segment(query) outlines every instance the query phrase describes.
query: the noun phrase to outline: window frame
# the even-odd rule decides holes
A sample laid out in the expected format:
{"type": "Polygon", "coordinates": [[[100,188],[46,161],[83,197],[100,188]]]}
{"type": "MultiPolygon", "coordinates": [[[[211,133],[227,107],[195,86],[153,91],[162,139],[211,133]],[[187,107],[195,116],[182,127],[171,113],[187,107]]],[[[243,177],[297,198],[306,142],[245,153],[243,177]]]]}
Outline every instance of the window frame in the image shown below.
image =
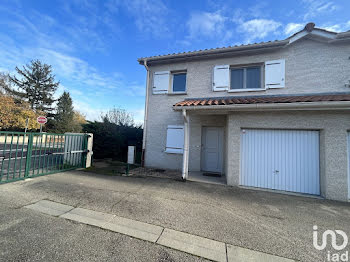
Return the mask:
{"type": "Polygon", "coordinates": [[[187,70],[177,70],[175,71],[171,71],[170,73],[171,75],[170,86],[168,94],[175,94],[173,95],[182,94],[187,94],[187,70]],[[178,75],[179,74],[186,74],[186,78],[185,91],[174,91],[173,88],[174,79],[174,75],[178,75]]]}
{"type": "Polygon", "coordinates": [[[253,64],[235,65],[231,65],[229,69],[230,69],[229,80],[229,87],[228,92],[241,92],[260,91],[266,91],[266,88],[264,82],[264,63],[257,63],[253,64]],[[260,88],[254,88],[256,89],[249,88],[251,89],[246,88],[247,83],[247,79],[246,73],[248,68],[255,68],[258,67],[260,68],[260,88]],[[243,88],[239,89],[231,89],[231,70],[235,70],[233,69],[243,69],[243,88]]]}

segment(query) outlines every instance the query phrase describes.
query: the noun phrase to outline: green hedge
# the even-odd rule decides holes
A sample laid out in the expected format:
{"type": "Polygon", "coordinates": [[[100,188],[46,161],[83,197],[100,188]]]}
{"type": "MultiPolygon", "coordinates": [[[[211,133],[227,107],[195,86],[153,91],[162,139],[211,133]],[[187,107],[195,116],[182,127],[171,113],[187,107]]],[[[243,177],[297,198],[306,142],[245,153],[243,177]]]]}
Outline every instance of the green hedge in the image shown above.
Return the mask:
{"type": "Polygon", "coordinates": [[[115,160],[126,162],[127,160],[127,154],[128,146],[131,145],[136,146],[136,163],[140,163],[141,161],[142,140],[143,134],[143,130],[141,127],[116,125],[116,124],[105,121],[106,122],[89,122],[83,126],[83,131],[89,133],[93,133],[93,150],[95,159],[111,158],[115,160]]]}

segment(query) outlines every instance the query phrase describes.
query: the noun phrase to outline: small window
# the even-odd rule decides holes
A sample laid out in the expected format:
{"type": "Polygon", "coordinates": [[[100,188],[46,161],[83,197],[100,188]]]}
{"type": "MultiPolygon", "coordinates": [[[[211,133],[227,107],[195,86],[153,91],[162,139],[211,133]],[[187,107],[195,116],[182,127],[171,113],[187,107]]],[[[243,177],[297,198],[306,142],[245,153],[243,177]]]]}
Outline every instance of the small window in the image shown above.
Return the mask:
{"type": "Polygon", "coordinates": [[[256,66],[254,67],[236,68],[232,68],[231,71],[231,84],[230,89],[232,90],[247,89],[251,90],[256,89],[261,89],[262,87],[261,74],[261,68],[260,66],[256,66]]]}
{"type": "Polygon", "coordinates": [[[186,73],[182,72],[184,73],[173,73],[173,77],[172,90],[173,93],[182,93],[186,92],[186,73]]]}

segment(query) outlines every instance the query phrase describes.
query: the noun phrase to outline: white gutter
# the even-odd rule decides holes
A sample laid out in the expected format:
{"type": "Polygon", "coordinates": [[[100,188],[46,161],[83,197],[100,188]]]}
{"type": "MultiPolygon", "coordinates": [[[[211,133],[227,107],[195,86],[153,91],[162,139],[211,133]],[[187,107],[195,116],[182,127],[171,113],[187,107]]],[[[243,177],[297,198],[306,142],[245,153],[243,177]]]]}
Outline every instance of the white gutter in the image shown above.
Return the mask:
{"type": "Polygon", "coordinates": [[[350,101],[326,101],[322,102],[309,102],[287,103],[271,103],[249,104],[242,104],[220,105],[208,105],[186,106],[173,106],[174,110],[220,110],[228,111],[226,110],[243,111],[268,110],[282,110],[280,109],[289,110],[346,110],[350,110],[350,101]]]}
{"type": "Polygon", "coordinates": [[[144,65],[147,71],[146,84],[146,91],[145,104],[144,121],[143,134],[142,153],[141,161],[141,165],[144,166],[145,149],[146,143],[147,122],[148,118],[148,108],[149,90],[149,85],[150,73],[149,68],[147,64],[147,60],[144,60],[144,65]]]}
{"type": "Polygon", "coordinates": [[[189,153],[189,117],[187,114],[185,109],[183,109],[182,112],[184,119],[184,141],[183,158],[182,177],[183,180],[186,180],[188,177],[188,171],[189,153]]]}

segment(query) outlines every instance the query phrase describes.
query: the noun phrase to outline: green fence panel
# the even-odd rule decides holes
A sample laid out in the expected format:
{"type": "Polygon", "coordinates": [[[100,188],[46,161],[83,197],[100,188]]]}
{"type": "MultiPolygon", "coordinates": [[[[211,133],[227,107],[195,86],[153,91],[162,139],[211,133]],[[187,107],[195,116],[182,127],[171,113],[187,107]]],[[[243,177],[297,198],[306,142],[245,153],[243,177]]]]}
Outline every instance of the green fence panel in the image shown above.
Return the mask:
{"type": "Polygon", "coordinates": [[[80,168],[85,168],[86,162],[88,134],[70,134],[36,133],[10,132],[0,131],[0,183],[6,183],[32,177],[40,176],[80,168]]]}

